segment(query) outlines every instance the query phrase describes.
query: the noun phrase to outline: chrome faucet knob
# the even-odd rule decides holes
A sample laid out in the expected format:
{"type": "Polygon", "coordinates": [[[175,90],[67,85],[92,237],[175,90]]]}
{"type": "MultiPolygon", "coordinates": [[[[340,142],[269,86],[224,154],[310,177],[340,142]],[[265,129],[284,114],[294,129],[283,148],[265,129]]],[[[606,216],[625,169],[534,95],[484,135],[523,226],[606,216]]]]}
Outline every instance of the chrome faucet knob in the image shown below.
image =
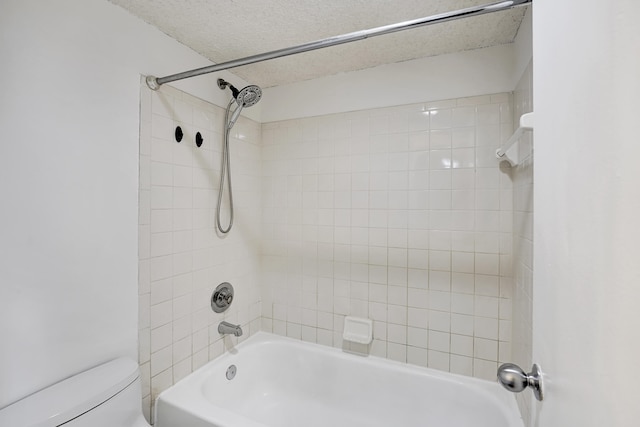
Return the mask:
{"type": "Polygon", "coordinates": [[[231,284],[227,282],[224,282],[217,286],[211,298],[211,307],[214,312],[219,313],[226,311],[232,302],[234,296],[234,292],[233,288],[231,284]]]}

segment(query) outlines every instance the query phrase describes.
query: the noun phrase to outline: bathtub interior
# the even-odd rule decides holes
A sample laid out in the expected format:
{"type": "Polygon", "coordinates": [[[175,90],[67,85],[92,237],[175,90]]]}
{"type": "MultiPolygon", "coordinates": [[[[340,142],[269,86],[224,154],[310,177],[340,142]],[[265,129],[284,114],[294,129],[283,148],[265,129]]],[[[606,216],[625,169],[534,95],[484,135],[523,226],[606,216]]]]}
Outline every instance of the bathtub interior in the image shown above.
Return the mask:
{"type": "Polygon", "coordinates": [[[513,397],[497,385],[484,381],[402,364],[372,357],[364,357],[317,345],[304,343],[265,333],[259,333],[230,352],[213,361],[160,395],[156,407],[156,427],[168,427],[186,425],[197,427],[266,426],[280,427],[307,426],[416,426],[431,425],[497,427],[522,427],[513,397]],[[226,378],[227,368],[233,364],[237,369],[235,377],[231,381],[226,378]]]}

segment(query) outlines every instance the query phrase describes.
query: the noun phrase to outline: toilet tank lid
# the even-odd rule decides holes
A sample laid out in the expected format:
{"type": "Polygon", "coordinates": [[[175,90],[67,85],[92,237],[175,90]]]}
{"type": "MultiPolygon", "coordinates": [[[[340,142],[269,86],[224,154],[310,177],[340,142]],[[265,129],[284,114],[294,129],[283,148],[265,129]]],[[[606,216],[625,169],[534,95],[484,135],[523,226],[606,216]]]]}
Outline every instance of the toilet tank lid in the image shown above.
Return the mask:
{"type": "Polygon", "coordinates": [[[0,426],[43,427],[53,427],[58,426],[94,408],[109,399],[135,381],[138,377],[138,364],[130,358],[119,358],[73,376],[35,393],[0,410],[0,426]]]}

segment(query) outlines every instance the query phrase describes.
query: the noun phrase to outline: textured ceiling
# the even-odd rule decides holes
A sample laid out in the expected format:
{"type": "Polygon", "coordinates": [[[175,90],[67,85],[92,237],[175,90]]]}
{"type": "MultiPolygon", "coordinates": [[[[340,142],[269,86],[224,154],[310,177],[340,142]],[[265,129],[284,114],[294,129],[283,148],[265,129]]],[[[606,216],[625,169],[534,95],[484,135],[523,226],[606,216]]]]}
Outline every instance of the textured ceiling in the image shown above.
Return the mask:
{"type": "MultiPolygon", "coordinates": [[[[127,10],[215,63],[219,63],[351,32],[400,22],[487,3],[492,0],[214,0],[108,0],[127,10]]],[[[361,41],[235,68],[231,72],[254,84],[268,87],[401,61],[509,43],[514,40],[526,9],[520,6],[514,9],[371,38],[361,41]]],[[[176,73],[187,70],[177,67],[176,73]]]]}

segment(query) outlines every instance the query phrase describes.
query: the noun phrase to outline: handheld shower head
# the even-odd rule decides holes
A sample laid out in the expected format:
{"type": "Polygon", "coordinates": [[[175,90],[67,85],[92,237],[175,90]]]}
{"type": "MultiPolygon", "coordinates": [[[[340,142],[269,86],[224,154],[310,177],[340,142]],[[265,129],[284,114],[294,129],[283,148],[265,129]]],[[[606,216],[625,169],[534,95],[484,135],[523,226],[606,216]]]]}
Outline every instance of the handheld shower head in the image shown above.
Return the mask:
{"type": "Polygon", "coordinates": [[[225,125],[226,127],[224,135],[220,188],[218,195],[218,200],[216,210],[216,221],[218,229],[222,234],[228,233],[232,227],[234,215],[233,206],[233,199],[231,185],[229,142],[231,130],[235,123],[238,119],[243,108],[253,106],[261,99],[262,93],[261,89],[255,85],[249,85],[239,91],[234,86],[222,79],[218,79],[217,82],[218,87],[223,90],[229,87],[232,92],[233,96],[228,103],[225,114],[225,125]],[[227,228],[223,228],[221,224],[220,215],[222,196],[224,191],[224,185],[225,179],[228,183],[228,193],[230,213],[230,220],[227,228]],[[235,109],[231,114],[231,108],[235,101],[236,105],[235,109]]]}
{"type": "Polygon", "coordinates": [[[219,88],[224,90],[228,86],[232,92],[234,98],[239,106],[245,107],[249,107],[254,105],[261,99],[262,93],[261,88],[256,85],[251,85],[247,86],[241,90],[239,90],[229,83],[222,79],[218,79],[217,82],[219,88]]]}
{"type": "Polygon", "coordinates": [[[244,107],[249,107],[254,105],[261,99],[262,93],[261,89],[256,85],[249,85],[241,90],[235,97],[238,104],[244,107]]]}

